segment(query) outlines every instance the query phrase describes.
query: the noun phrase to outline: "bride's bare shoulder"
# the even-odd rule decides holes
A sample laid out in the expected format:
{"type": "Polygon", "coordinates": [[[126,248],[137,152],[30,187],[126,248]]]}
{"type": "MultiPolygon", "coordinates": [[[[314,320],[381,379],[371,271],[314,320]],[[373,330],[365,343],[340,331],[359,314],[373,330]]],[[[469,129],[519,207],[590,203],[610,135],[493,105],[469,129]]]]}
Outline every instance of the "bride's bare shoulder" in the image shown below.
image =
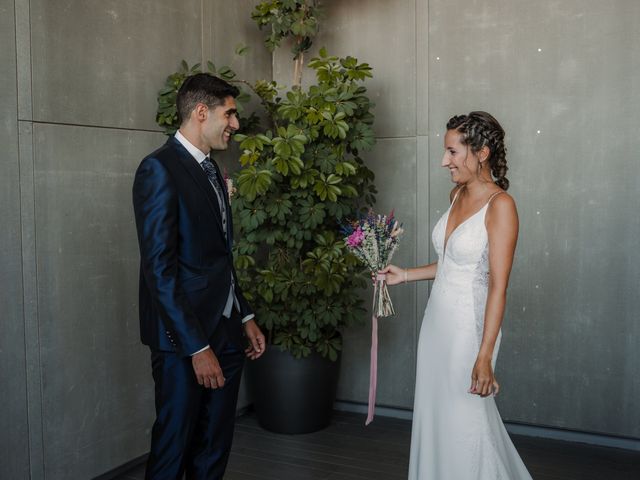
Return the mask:
{"type": "Polygon", "coordinates": [[[503,191],[500,191],[493,195],[489,202],[486,218],[489,223],[492,219],[497,218],[518,223],[518,215],[515,201],[511,195],[503,191]]]}
{"type": "Polygon", "coordinates": [[[515,208],[515,201],[513,197],[503,190],[498,190],[490,196],[489,201],[489,207],[495,206],[499,209],[506,208],[515,208]]]}

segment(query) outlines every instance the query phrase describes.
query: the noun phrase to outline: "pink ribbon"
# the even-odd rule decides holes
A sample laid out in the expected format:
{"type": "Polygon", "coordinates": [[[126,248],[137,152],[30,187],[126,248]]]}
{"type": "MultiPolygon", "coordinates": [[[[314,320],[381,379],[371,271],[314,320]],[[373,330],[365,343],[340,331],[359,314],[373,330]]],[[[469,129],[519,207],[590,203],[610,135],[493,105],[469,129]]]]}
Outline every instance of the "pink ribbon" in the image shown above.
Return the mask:
{"type": "Polygon", "coordinates": [[[377,361],[378,339],[378,319],[375,313],[375,302],[377,294],[378,283],[385,281],[387,275],[381,274],[377,274],[374,284],[374,290],[372,310],[372,334],[370,358],[370,380],[368,404],[368,413],[365,425],[369,425],[373,420],[375,407],[377,384],[377,361]]]}

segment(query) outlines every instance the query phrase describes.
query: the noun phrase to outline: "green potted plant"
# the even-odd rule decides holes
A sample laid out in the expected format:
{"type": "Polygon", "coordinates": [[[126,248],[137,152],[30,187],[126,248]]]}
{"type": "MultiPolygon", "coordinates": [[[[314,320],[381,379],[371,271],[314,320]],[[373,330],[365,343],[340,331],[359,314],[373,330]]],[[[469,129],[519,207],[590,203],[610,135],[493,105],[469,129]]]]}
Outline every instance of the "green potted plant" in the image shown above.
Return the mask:
{"type": "Polygon", "coordinates": [[[307,63],[317,79],[308,89],[301,86],[305,52],[309,49],[318,27],[316,2],[275,0],[258,3],[252,16],[259,26],[270,31],[265,44],[272,50],[286,37],[293,41],[294,69],[292,88],[284,93],[274,82],[257,84],[253,90],[260,98],[270,123],[267,129],[259,133],[235,135],[241,150],[241,168],[236,177],[238,191],[232,203],[239,231],[236,244],[236,264],[243,290],[256,311],[256,317],[271,345],[264,356],[248,367],[249,381],[260,425],[270,430],[289,433],[313,431],[328,425],[335,398],[342,345],[341,330],[364,317],[360,291],[367,284],[362,268],[344,246],[339,223],[369,208],[374,202],[373,174],[360,155],[374,145],[372,104],[362,83],[371,75],[371,66],[352,57],[340,58],[330,55],[323,49],[307,63]]]}
{"type": "MultiPolygon", "coordinates": [[[[239,144],[241,169],[232,177],[237,188],[231,202],[236,230],[235,251],[236,267],[245,296],[251,303],[269,344],[264,356],[248,365],[249,385],[260,424],[269,430],[287,433],[304,433],[322,428],[329,424],[337,386],[343,329],[361,320],[364,312],[361,293],[369,278],[344,243],[339,223],[368,209],[375,200],[374,176],[360,155],[374,146],[372,104],[362,83],[371,76],[371,66],[352,57],[339,58],[329,55],[323,48],[308,64],[317,81],[306,89],[301,88],[304,57],[318,28],[318,7],[315,1],[295,0],[266,0],[257,5],[252,16],[259,26],[271,30],[265,43],[271,51],[285,38],[293,41],[294,68],[293,85],[287,92],[273,81],[262,80],[252,83],[237,79],[229,67],[217,68],[209,61],[208,71],[247,88],[260,99],[267,125],[260,126],[255,112],[241,122],[241,132],[234,137],[239,144]]],[[[176,131],[175,93],[186,77],[200,70],[199,64],[190,68],[184,61],[180,71],[169,76],[164,89],[159,92],[157,121],[169,133],[176,131]]],[[[238,101],[243,102],[249,98],[243,92],[238,101]]]]}

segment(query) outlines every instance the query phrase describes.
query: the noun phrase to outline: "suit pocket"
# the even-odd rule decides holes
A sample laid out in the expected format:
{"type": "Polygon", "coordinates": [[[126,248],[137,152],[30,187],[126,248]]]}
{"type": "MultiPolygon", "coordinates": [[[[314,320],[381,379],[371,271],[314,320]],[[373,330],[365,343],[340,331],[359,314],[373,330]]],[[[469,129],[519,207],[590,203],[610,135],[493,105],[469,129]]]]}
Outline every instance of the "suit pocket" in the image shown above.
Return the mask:
{"type": "Polygon", "coordinates": [[[189,278],[181,281],[180,283],[184,291],[189,292],[200,290],[206,288],[208,284],[208,277],[203,275],[204,276],[198,276],[189,278]]]}

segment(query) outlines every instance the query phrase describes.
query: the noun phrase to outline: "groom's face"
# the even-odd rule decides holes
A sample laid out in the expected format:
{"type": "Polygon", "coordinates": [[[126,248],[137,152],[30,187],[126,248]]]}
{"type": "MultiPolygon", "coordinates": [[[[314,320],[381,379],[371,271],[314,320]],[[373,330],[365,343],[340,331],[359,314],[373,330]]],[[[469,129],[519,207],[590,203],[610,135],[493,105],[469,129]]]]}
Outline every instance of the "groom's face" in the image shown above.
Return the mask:
{"type": "Polygon", "coordinates": [[[227,149],[230,138],[239,127],[236,104],[235,99],[230,96],[225,98],[224,104],[213,107],[209,107],[207,117],[202,126],[202,136],[211,150],[223,150],[227,149]]]}

